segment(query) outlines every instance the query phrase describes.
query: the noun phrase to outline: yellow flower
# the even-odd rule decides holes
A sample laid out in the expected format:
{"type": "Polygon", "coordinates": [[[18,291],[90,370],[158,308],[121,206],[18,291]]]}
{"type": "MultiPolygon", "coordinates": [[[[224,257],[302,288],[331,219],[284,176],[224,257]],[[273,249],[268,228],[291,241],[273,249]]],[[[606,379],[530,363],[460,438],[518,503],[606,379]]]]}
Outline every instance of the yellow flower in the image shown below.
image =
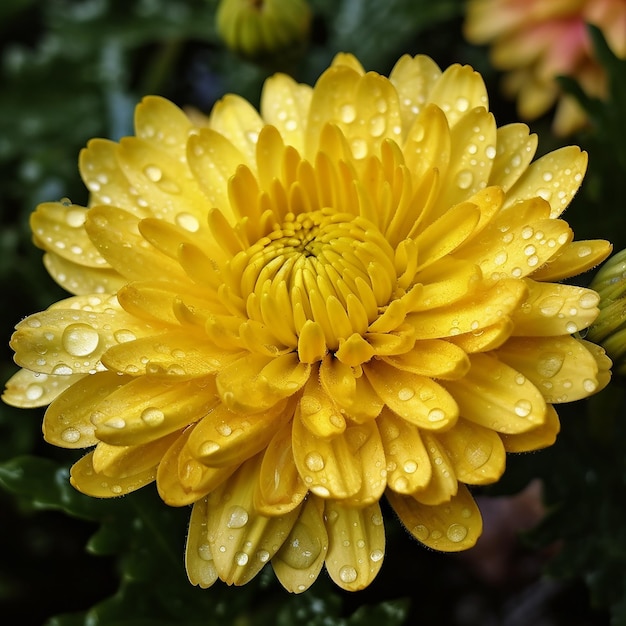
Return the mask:
{"type": "Polygon", "coordinates": [[[626,2],[622,0],[469,0],[465,25],[466,38],[474,44],[491,44],[491,58],[495,67],[506,72],[503,85],[505,92],[511,97],[517,98],[518,110],[522,118],[532,120],[547,112],[554,104],[558,102],[553,125],[554,131],[560,135],[569,134],[583,126],[587,116],[574,97],[562,93],[555,79],[562,75],[574,77],[590,96],[604,98],[607,90],[605,71],[595,58],[586,28],[587,22],[599,26],[614,54],[626,59],[626,2]]]}
{"type": "Polygon", "coordinates": [[[227,95],[206,119],[194,125],[182,111],[162,98],[148,97],[136,108],[136,135],[118,142],[94,139],[80,155],[80,172],[92,195],[89,209],[57,202],[40,205],[32,218],[32,230],[52,277],[76,295],[20,322],[11,342],[22,370],[9,381],[5,401],[23,407],[47,405],[43,432],[48,442],[73,449],[95,446],[70,472],[74,487],[97,498],[123,495],[155,480],[163,501],[175,507],[194,503],[185,557],[190,581],[205,588],[219,578],[231,585],[247,583],[269,560],[284,587],[298,593],[312,584],[324,564],[333,581],[348,591],[367,587],[381,566],[386,544],[379,500],[385,495],[410,533],[433,550],[454,551],[472,547],[481,532],[481,516],[466,486],[496,482],[504,470],[506,451],[534,450],[552,444],[560,426],[554,404],[586,397],[608,383],[610,362],[601,349],[572,335],[593,323],[599,298],[593,290],[553,282],[593,267],[610,252],[607,241],[574,242],[569,224],[559,218],[582,182],[587,156],[576,147],[566,147],[533,161],[537,140],[522,123],[496,128],[481,75],[457,64],[442,72],[428,56],[401,57],[388,78],[364,70],[353,56],[341,54],[310,89],[281,74],[266,80],[259,113],[239,96],[227,95]]]}

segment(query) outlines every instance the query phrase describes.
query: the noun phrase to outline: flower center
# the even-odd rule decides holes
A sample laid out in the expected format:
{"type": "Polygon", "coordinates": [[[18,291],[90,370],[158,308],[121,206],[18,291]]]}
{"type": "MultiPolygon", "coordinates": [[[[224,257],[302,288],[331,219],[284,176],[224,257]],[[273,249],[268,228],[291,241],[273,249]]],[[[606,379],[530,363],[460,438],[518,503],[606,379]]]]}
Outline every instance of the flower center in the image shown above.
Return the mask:
{"type": "Polygon", "coordinates": [[[336,350],[341,342],[356,333],[362,335],[379,314],[380,308],[388,304],[395,291],[397,278],[394,262],[394,251],[376,227],[366,219],[347,213],[337,213],[329,208],[296,215],[289,213],[282,224],[243,253],[246,265],[241,275],[241,292],[249,318],[260,322],[273,331],[277,322],[268,311],[277,307],[283,319],[281,323],[289,326],[296,338],[300,337],[305,327],[311,332],[311,322],[315,325],[315,332],[322,333],[327,349],[336,350]]]}

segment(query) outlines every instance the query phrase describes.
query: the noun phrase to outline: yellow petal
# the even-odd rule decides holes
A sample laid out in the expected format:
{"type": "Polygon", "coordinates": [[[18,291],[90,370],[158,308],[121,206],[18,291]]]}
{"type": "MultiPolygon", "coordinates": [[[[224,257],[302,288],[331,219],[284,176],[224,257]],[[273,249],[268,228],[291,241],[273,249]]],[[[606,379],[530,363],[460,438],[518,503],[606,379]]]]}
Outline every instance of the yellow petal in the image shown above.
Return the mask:
{"type": "Polygon", "coordinates": [[[513,334],[517,336],[543,336],[566,335],[574,333],[588,327],[595,319],[599,312],[598,305],[600,296],[594,291],[577,286],[549,283],[539,283],[527,278],[528,296],[519,309],[513,313],[512,318],[515,325],[513,334]]]}
{"type": "Polygon", "coordinates": [[[129,377],[122,376],[109,372],[102,372],[97,374],[87,376],[77,381],[54,400],[45,412],[43,423],[43,432],[45,440],[54,445],[67,448],[82,448],[97,444],[99,439],[95,436],[95,425],[90,419],[96,405],[129,381],[129,377]]]}
{"type": "Polygon", "coordinates": [[[563,248],[560,254],[532,274],[532,278],[539,281],[556,281],[580,274],[596,266],[609,256],[613,246],[607,241],[599,240],[573,241],[563,248]]]}
{"type": "Polygon", "coordinates": [[[496,432],[466,420],[460,419],[454,427],[438,436],[446,451],[458,480],[467,484],[489,484],[497,481],[505,470],[505,451],[501,439],[496,432]]]}
{"type": "Polygon", "coordinates": [[[135,446],[114,446],[101,442],[96,447],[93,453],[92,462],[94,471],[103,476],[114,478],[129,478],[156,468],[167,450],[178,437],[180,433],[176,432],[155,441],[135,446]]]}
{"type": "Polygon", "coordinates": [[[393,412],[419,427],[430,430],[444,430],[451,427],[458,417],[458,408],[454,399],[449,393],[436,382],[429,378],[417,375],[410,372],[397,369],[380,361],[365,365],[364,370],[368,379],[381,399],[393,412]]]}
{"type": "Polygon", "coordinates": [[[472,496],[464,485],[460,485],[458,493],[454,496],[449,501],[436,506],[430,506],[422,504],[410,496],[403,496],[389,491],[387,498],[409,532],[425,545],[435,550],[450,552],[465,550],[473,546],[482,532],[482,520],[480,512],[472,496]]]}
{"type": "Polygon", "coordinates": [[[301,479],[294,461],[292,446],[292,423],[288,422],[278,430],[265,449],[259,475],[259,479],[254,496],[254,506],[259,513],[270,516],[281,515],[292,510],[303,501],[307,493],[307,487],[301,479]]]}
{"type": "Polygon", "coordinates": [[[170,101],[160,96],[145,96],[135,109],[134,122],[136,135],[156,147],[167,150],[174,150],[178,153],[184,153],[189,135],[194,128],[192,123],[185,113],[170,101]]]}
{"type": "Polygon", "coordinates": [[[156,474],[156,467],[146,470],[139,474],[123,478],[111,478],[95,473],[92,462],[93,453],[92,451],[74,464],[70,471],[70,484],[80,492],[93,497],[102,498],[118,497],[134,491],[154,481],[156,474]]]}
{"type": "Polygon", "coordinates": [[[194,504],[190,518],[185,549],[185,565],[188,578],[192,585],[205,589],[211,587],[217,580],[218,574],[213,561],[213,556],[207,535],[207,528],[208,510],[207,499],[204,498],[194,504]]]}
{"type": "Polygon", "coordinates": [[[256,513],[253,504],[253,494],[259,471],[260,457],[255,457],[242,465],[238,471],[208,496],[207,513],[207,535],[215,566],[221,580],[230,585],[242,585],[251,580],[275,554],[291,531],[299,515],[300,506],[288,513],[275,517],[269,517],[256,513]]]}
{"type": "Polygon", "coordinates": [[[515,434],[500,434],[506,452],[517,453],[538,450],[553,445],[560,430],[560,424],[557,412],[552,405],[548,405],[544,424],[526,432],[515,434]]]}
{"type": "Polygon", "coordinates": [[[582,342],[572,337],[515,337],[506,342],[497,352],[498,358],[523,374],[541,391],[546,401],[550,403],[570,402],[587,397],[599,389],[599,383],[597,379],[598,365],[595,359],[582,342]]]}
{"type": "Polygon", "coordinates": [[[514,325],[511,319],[507,317],[499,322],[476,331],[471,332],[458,335],[448,338],[449,342],[453,343],[462,349],[467,355],[478,352],[486,352],[500,347],[511,335],[514,329],[514,325]]]}
{"type": "Polygon", "coordinates": [[[503,433],[519,433],[529,431],[544,423],[547,409],[545,400],[539,390],[523,375],[492,356],[485,354],[474,354],[470,356],[471,369],[464,378],[443,383],[458,403],[461,416],[484,427],[503,433]]]}
{"type": "Polygon", "coordinates": [[[324,501],[311,495],[302,506],[299,516],[286,540],[271,561],[275,574],[283,586],[292,593],[301,593],[310,587],[317,578],[325,560],[329,542],[324,519],[324,501]]]}
{"type": "Polygon", "coordinates": [[[191,456],[186,444],[193,429],[186,430],[179,436],[165,453],[158,467],[156,480],[159,495],[167,505],[176,507],[185,506],[197,502],[228,478],[237,469],[238,464],[222,468],[210,468],[204,465],[191,456]]]}
{"type": "Polygon", "coordinates": [[[550,218],[557,218],[569,204],[580,186],[587,167],[587,153],[582,151],[576,146],[567,146],[549,153],[532,163],[521,177],[508,192],[505,206],[511,206],[517,201],[539,196],[548,201],[551,207],[550,218]]]}
{"type": "Polygon", "coordinates": [[[198,420],[217,405],[218,401],[213,380],[209,378],[173,384],[168,382],[158,382],[145,377],[139,377],[118,388],[92,407],[91,421],[95,425],[97,438],[104,442],[119,446],[132,445],[153,441],[180,429],[198,420]]]}
{"type": "Polygon", "coordinates": [[[297,84],[292,78],[283,74],[276,74],[265,81],[261,97],[261,113],[265,122],[276,127],[287,144],[294,146],[301,154],[304,148],[304,138],[308,113],[313,91],[308,85],[297,84]]]}
{"type": "Polygon", "coordinates": [[[85,377],[84,373],[67,376],[59,376],[43,374],[25,369],[21,369],[7,381],[5,389],[2,395],[2,400],[8,405],[21,408],[34,408],[48,405],[67,389],[85,377]]]}
{"type": "Polygon", "coordinates": [[[316,436],[322,438],[331,438],[345,431],[346,422],[341,410],[321,385],[317,372],[313,372],[305,387],[296,412],[296,419],[302,420],[303,425],[316,436]]]}
{"type": "Polygon", "coordinates": [[[384,449],[387,466],[387,481],[389,488],[399,493],[408,494],[425,488],[430,481],[432,474],[432,469],[429,456],[422,441],[418,428],[388,410],[384,409],[377,421],[384,449]]]}
{"type": "Polygon", "coordinates": [[[428,432],[422,432],[423,443],[429,457],[429,462],[432,469],[431,478],[427,485],[423,488],[412,493],[412,497],[423,504],[430,505],[437,505],[441,503],[449,501],[457,492],[459,487],[452,462],[447,452],[438,437],[428,432]]]}
{"type": "Polygon", "coordinates": [[[326,568],[332,580],[340,587],[349,591],[356,591],[364,588],[370,584],[376,576],[382,564],[385,548],[385,537],[382,514],[378,502],[364,508],[351,508],[333,500],[327,500],[325,508],[326,525],[328,530],[329,544],[325,562],[326,568]]]}
{"type": "Polygon", "coordinates": [[[188,441],[188,449],[196,459],[210,466],[223,467],[239,463],[255,454],[267,446],[274,433],[293,416],[293,403],[282,401],[264,412],[252,414],[232,412],[221,403],[204,416],[196,426],[188,441]]]}
{"type": "Polygon", "coordinates": [[[412,350],[406,353],[394,356],[382,357],[382,360],[394,368],[415,374],[432,378],[453,379],[463,376],[469,369],[470,363],[465,351],[456,345],[445,340],[432,339],[417,341],[412,350]]]}
{"type": "Polygon", "coordinates": [[[489,184],[501,187],[504,191],[508,191],[526,170],[535,154],[538,142],[537,134],[530,134],[528,126],[520,123],[515,123],[503,126],[497,129],[497,151],[489,179],[489,184]]]}

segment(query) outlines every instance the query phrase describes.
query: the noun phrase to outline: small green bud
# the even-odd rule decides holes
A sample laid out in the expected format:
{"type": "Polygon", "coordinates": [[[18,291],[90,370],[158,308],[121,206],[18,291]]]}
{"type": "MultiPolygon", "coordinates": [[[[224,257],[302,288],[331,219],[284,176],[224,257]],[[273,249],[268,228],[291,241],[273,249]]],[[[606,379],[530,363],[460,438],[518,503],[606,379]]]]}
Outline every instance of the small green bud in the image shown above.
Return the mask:
{"type": "Polygon", "coordinates": [[[587,337],[593,342],[601,344],[614,362],[614,371],[622,375],[626,374],[626,250],[622,250],[609,259],[598,272],[589,286],[600,295],[600,313],[593,324],[589,329],[587,337]]]}
{"type": "Polygon", "coordinates": [[[311,19],[311,12],[306,0],[221,0],[216,15],[217,31],[230,50],[250,60],[264,60],[298,47],[308,39],[311,19]]]}

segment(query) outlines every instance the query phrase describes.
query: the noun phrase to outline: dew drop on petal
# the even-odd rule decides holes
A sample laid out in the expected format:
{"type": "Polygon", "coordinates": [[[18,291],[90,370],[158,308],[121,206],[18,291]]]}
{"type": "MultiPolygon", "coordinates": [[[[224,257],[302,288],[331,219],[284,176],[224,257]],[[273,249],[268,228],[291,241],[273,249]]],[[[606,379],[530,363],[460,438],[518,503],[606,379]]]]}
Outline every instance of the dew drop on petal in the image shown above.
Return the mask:
{"type": "Polygon", "coordinates": [[[583,387],[587,393],[593,393],[597,388],[597,382],[592,379],[585,379],[583,382],[583,387]]]}
{"type": "Polygon", "coordinates": [[[52,374],[56,375],[67,376],[73,374],[73,369],[66,364],[60,363],[55,366],[52,370],[52,374]]]}
{"type": "Polygon", "coordinates": [[[429,411],[428,416],[428,421],[435,423],[441,421],[445,419],[445,413],[442,409],[438,408],[434,408],[429,411]]]}
{"type": "Polygon", "coordinates": [[[142,412],[140,417],[142,421],[146,424],[150,426],[156,426],[160,424],[164,421],[165,417],[164,413],[159,408],[149,407],[142,412]]]}
{"type": "Polygon", "coordinates": [[[459,188],[463,190],[470,188],[473,182],[473,173],[469,170],[461,170],[457,175],[456,179],[456,183],[459,188]]]}
{"type": "Polygon", "coordinates": [[[425,541],[429,537],[430,533],[426,526],[419,524],[414,527],[412,531],[416,538],[421,541],[425,541]]]}
{"type": "Polygon", "coordinates": [[[412,460],[408,461],[406,461],[403,466],[404,472],[408,474],[412,474],[416,471],[418,466],[416,462],[412,460]]]}
{"type": "Polygon", "coordinates": [[[379,513],[373,513],[371,517],[371,523],[376,526],[381,526],[383,523],[383,518],[381,514],[379,513]]]}
{"type": "Polygon", "coordinates": [[[304,461],[306,465],[309,470],[314,472],[321,471],[325,466],[325,462],[323,458],[318,452],[312,452],[307,454],[304,461]]]}
{"type": "Polygon", "coordinates": [[[356,111],[355,107],[351,104],[346,104],[341,107],[340,112],[340,118],[342,122],[348,124],[354,121],[356,117],[356,111]]]}
{"type": "Polygon", "coordinates": [[[413,389],[406,387],[399,389],[398,396],[399,400],[403,401],[407,401],[414,397],[415,393],[413,389]]]}
{"type": "Polygon", "coordinates": [[[446,533],[447,538],[451,541],[455,543],[461,542],[466,538],[468,531],[466,527],[460,524],[454,523],[449,526],[446,533]]]}
{"type": "Polygon", "coordinates": [[[515,414],[520,417],[526,417],[530,414],[532,409],[532,405],[530,401],[523,399],[516,402],[514,408],[515,414]]]}
{"type": "Polygon", "coordinates": [[[85,356],[92,354],[97,348],[100,340],[98,332],[91,327],[85,324],[71,324],[65,329],[62,336],[62,343],[64,348],[70,355],[78,357],[85,356]]]}
{"type": "Polygon", "coordinates": [[[370,557],[371,561],[376,562],[380,561],[384,556],[384,552],[381,550],[375,550],[370,553],[370,557]]]}
{"type": "Polygon", "coordinates": [[[217,432],[224,437],[228,437],[232,434],[232,430],[231,426],[224,422],[220,423],[216,427],[217,432]]]}
{"type": "Polygon", "coordinates": [[[61,438],[64,442],[69,443],[76,443],[80,439],[81,435],[80,431],[77,429],[72,427],[68,427],[61,432],[61,438]]]}
{"type": "Polygon", "coordinates": [[[351,566],[345,565],[340,569],[339,573],[339,577],[343,583],[351,583],[355,581],[357,577],[357,572],[355,568],[351,566]]]}
{"type": "Polygon", "coordinates": [[[259,550],[256,555],[256,556],[260,562],[265,563],[269,560],[270,556],[270,553],[266,550],[259,550]]]}
{"type": "Polygon", "coordinates": [[[235,556],[235,562],[240,566],[245,566],[248,562],[249,558],[247,554],[244,552],[238,552],[235,556]]]}
{"type": "Polygon", "coordinates": [[[205,561],[213,561],[212,551],[211,553],[210,543],[204,542],[198,545],[197,551],[199,558],[205,561]]]}
{"type": "Polygon", "coordinates": [[[120,430],[126,428],[126,422],[123,418],[119,417],[113,417],[102,424],[105,426],[115,429],[120,430]]]}
{"type": "Polygon", "coordinates": [[[180,227],[189,232],[196,232],[200,229],[200,224],[197,218],[193,214],[186,212],[182,212],[177,214],[175,218],[176,222],[180,227]]]}
{"type": "Polygon", "coordinates": [[[162,179],[163,174],[160,168],[154,165],[149,165],[144,168],[144,174],[153,182],[158,182],[162,179]]]}
{"type": "Polygon", "coordinates": [[[537,371],[542,377],[550,378],[556,375],[560,370],[564,362],[564,356],[562,353],[554,352],[544,353],[539,357],[537,364],[537,371]]]}
{"type": "Polygon", "coordinates": [[[236,505],[231,507],[228,513],[228,519],[226,525],[228,528],[232,528],[236,529],[244,527],[247,523],[249,518],[248,513],[244,508],[238,505],[236,505]]]}
{"type": "Polygon", "coordinates": [[[26,398],[30,401],[36,401],[44,395],[44,388],[40,385],[36,383],[32,383],[28,385],[25,391],[26,398]]]}
{"type": "Polygon", "coordinates": [[[208,456],[216,452],[221,447],[216,442],[212,441],[205,441],[200,447],[199,451],[201,456],[208,456]]]}

